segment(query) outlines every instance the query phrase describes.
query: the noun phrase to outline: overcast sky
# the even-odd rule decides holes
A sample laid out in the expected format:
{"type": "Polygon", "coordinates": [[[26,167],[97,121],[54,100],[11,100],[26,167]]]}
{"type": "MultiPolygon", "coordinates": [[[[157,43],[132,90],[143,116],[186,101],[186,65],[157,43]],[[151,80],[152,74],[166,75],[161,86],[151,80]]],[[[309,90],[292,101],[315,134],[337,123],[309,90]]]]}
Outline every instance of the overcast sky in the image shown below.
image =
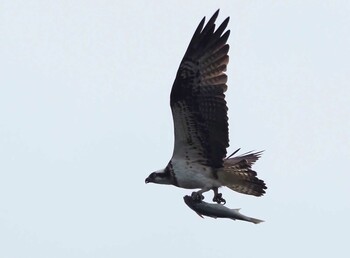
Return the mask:
{"type": "Polygon", "coordinates": [[[349,172],[350,142],[350,1],[136,1],[62,1],[32,1],[2,0],[0,11],[0,258],[125,257],[286,257],[349,257],[350,204],[349,172]],[[230,61],[227,73],[229,78],[227,96],[229,110],[230,152],[242,147],[242,153],[251,150],[266,150],[254,168],[269,187],[266,196],[259,198],[243,195],[223,189],[228,208],[242,208],[242,213],[267,221],[259,225],[223,219],[200,218],[184,204],[182,197],[192,191],[163,185],[145,184],[144,180],[150,172],[165,167],[171,157],[173,145],[173,128],[169,102],[169,93],[180,61],[195,29],[203,16],[210,16],[220,7],[219,23],[230,15],[230,61]]]}

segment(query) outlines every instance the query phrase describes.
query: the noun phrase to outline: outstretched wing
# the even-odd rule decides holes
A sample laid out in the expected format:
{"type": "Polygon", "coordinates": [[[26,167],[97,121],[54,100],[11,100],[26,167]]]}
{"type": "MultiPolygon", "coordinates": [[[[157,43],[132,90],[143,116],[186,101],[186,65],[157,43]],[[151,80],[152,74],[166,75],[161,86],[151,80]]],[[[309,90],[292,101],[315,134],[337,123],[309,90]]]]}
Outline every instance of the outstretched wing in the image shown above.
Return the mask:
{"type": "Polygon", "coordinates": [[[229,59],[228,55],[229,45],[226,43],[230,33],[229,30],[224,33],[229,21],[229,16],[215,31],[215,21],[219,13],[219,9],[211,18],[203,29],[205,17],[201,21],[194,34],[178,70],[171,92],[171,105],[174,123],[175,137],[175,142],[173,158],[185,159],[215,168],[219,168],[223,166],[223,160],[226,155],[226,149],[229,145],[227,108],[224,93],[227,88],[227,77],[225,73],[229,59]]]}

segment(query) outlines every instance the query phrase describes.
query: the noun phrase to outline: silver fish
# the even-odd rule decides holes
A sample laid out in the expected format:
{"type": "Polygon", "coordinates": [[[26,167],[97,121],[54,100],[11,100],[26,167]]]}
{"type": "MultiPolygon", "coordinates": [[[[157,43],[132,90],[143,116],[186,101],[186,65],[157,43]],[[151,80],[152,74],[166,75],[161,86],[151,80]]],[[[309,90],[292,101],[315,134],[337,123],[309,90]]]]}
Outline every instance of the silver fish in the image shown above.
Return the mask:
{"type": "Polygon", "coordinates": [[[202,215],[214,218],[227,218],[235,220],[241,220],[257,224],[265,221],[258,219],[249,217],[244,215],[239,212],[240,209],[231,209],[221,204],[214,204],[201,201],[194,200],[191,196],[184,196],[184,201],[187,205],[189,207],[196,212],[199,216],[203,218],[203,216],[202,215]]]}

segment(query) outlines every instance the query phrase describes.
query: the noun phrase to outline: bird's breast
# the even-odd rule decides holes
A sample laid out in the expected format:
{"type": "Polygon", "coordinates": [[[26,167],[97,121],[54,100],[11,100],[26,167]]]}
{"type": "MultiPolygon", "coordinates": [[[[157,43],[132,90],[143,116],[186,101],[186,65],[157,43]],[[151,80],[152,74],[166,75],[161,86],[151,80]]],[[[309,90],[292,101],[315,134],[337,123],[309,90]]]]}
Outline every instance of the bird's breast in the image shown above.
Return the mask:
{"type": "Polygon", "coordinates": [[[219,181],[214,177],[213,169],[207,166],[197,163],[191,162],[187,160],[182,160],[172,160],[172,164],[177,183],[179,187],[188,189],[205,188],[220,187],[221,185],[219,181]]]}

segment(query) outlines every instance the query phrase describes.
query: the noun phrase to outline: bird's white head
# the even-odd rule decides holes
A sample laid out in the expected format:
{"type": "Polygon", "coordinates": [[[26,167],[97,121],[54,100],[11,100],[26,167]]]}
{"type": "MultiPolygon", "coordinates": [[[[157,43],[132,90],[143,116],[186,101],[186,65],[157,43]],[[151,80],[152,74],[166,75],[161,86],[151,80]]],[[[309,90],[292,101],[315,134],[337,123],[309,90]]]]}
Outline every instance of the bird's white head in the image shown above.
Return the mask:
{"type": "Polygon", "coordinates": [[[168,169],[162,169],[151,173],[145,180],[145,183],[149,183],[164,184],[173,184],[173,179],[172,181],[171,174],[166,170],[168,169]]]}

